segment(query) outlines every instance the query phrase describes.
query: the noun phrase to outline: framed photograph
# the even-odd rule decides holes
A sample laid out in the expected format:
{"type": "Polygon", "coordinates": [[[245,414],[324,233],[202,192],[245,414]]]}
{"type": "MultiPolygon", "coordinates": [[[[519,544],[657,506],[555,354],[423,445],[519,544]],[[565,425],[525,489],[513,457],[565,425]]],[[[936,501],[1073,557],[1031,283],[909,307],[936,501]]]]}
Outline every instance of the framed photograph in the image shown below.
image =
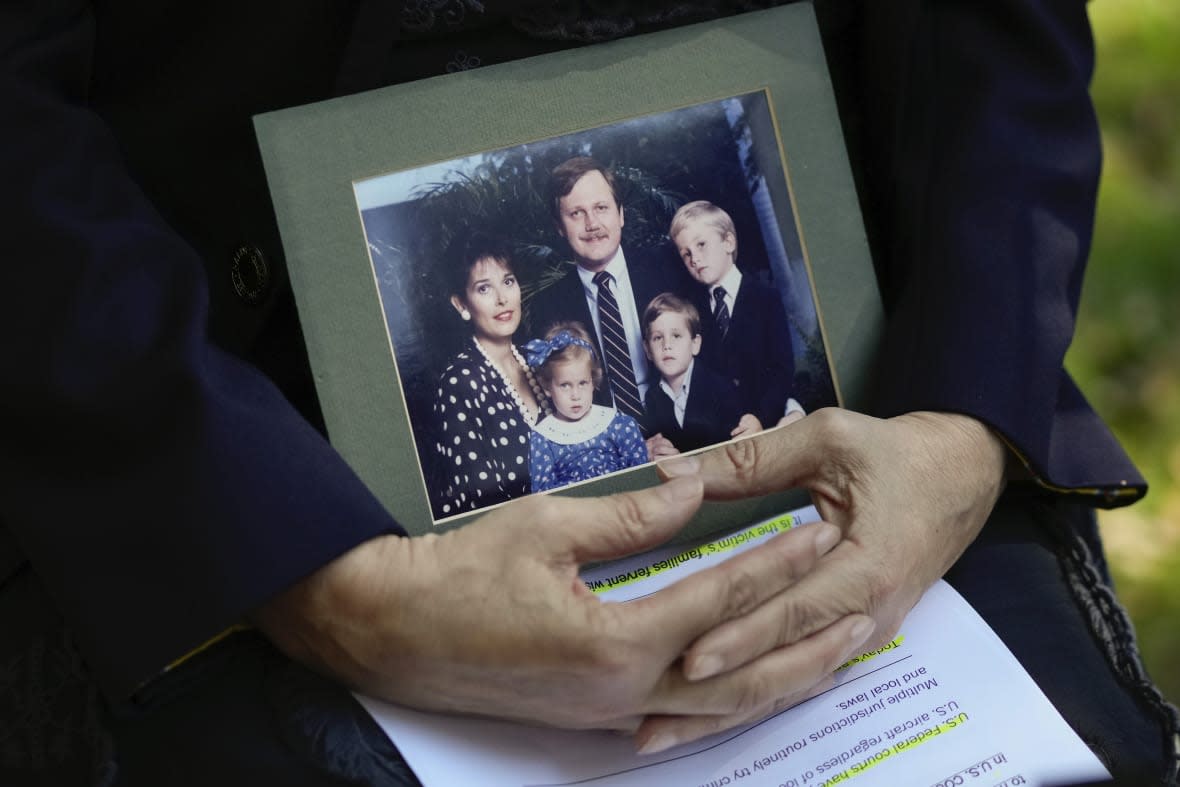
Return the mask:
{"type": "MultiPolygon", "coordinates": [[[[657,483],[652,457],[701,450],[774,427],[788,413],[857,403],[881,324],[881,311],[812,11],[801,4],[405,85],[258,117],[256,123],[330,440],[411,533],[435,532],[532,493],[600,494],[657,483]]],[[[684,537],[744,523],[803,502],[789,494],[723,508],[707,505],[684,537]]]]}
{"type": "Polygon", "coordinates": [[[792,408],[804,412],[839,403],[788,190],[766,89],[357,181],[354,188],[423,484],[435,523],[524,495],[566,487],[646,464],[652,457],[646,442],[660,440],[664,451],[692,452],[775,426],[792,408]],[[617,301],[625,317],[624,344],[643,346],[625,360],[636,379],[637,400],[631,408],[611,389],[607,333],[601,326],[595,289],[581,281],[621,253],[616,266],[630,281],[617,301]],[[568,180],[606,184],[609,214],[601,219],[588,212],[567,232],[553,175],[572,162],[580,166],[568,180]],[[477,258],[494,250],[501,258],[493,270],[511,279],[507,293],[496,294],[477,258]],[[606,250],[589,260],[579,255],[579,234],[602,235],[606,250]],[[560,375],[572,364],[587,389],[580,394],[560,375]],[[712,295],[724,280],[733,292],[719,307],[712,295]],[[775,199],[786,203],[787,224],[780,223],[775,199]],[[476,283],[492,294],[484,307],[476,283]],[[517,351],[493,353],[510,341],[517,351]]]}

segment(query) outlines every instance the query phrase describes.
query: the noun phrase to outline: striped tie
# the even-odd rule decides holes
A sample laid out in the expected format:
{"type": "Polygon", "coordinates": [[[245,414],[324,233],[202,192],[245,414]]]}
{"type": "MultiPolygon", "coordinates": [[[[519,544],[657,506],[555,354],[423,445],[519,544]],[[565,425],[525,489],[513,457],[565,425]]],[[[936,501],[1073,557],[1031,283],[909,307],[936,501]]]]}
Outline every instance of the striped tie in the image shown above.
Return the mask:
{"type": "Polygon", "coordinates": [[[597,288],[597,302],[600,328],[607,374],[614,396],[616,407],[622,412],[638,419],[643,415],[643,409],[633,369],[617,300],[610,287],[614,280],[612,275],[602,270],[594,276],[593,281],[597,288]]]}
{"type": "Polygon", "coordinates": [[[715,305],[713,314],[720,338],[724,339],[729,327],[730,319],[730,313],[727,305],[725,301],[726,291],[723,287],[717,286],[714,291],[715,305]]]}

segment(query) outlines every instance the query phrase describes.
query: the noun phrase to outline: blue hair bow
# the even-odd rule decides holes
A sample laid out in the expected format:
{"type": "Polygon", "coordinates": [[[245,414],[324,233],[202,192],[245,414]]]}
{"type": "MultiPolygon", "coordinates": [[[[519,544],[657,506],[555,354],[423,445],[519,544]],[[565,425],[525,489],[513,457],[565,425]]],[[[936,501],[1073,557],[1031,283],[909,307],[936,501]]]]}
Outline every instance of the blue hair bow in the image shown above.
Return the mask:
{"type": "Polygon", "coordinates": [[[524,345],[528,367],[535,369],[546,362],[552,353],[562,350],[572,345],[586,348],[593,356],[594,350],[591,344],[585,340],[563,330],[549,339],[532,339],[524,345]]]}

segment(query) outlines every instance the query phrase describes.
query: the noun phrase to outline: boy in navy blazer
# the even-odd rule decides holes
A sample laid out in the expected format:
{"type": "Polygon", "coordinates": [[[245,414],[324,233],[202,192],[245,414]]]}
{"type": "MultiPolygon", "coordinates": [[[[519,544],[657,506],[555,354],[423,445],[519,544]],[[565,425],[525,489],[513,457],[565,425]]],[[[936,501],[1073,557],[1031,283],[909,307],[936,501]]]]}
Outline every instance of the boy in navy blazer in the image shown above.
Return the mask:
{"type": "Polygon", "coordinates": [[[759,428],[776,425],[786,412],[794,370],[793,355],[787,317],[778,293],[750,276],[744,276],[736,265],[737,241],[734,223],[727,212],[707,201],[699,200],[683,205],[672,218],[669,234],[690,275],[704,287],[698,292],[696,304],[702,319],[702,359],[726,376],[738,390],[743,411],[754,415],[759,420],[759,428]]]}
{"type": "Polygon", "coordinates": [[[649,430],[663,434],[681,453],[722,442],[739,435],[757,433],[761,428],[754,415],[741,411],[737,386],[697,358],[702,342],[700,313],[691,303],[671,293],[661,293],[650,302],[644,311],[642,325],[645,353],[659,373],[660,380],[648,389],[644,401],[649,430]]]}

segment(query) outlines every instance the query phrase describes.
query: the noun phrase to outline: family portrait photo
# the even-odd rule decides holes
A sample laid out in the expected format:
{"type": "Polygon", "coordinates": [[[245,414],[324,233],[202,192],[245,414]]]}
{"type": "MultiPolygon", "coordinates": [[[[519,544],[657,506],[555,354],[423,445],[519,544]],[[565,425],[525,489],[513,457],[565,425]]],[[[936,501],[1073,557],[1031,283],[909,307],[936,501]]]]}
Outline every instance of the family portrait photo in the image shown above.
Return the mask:
{"type": "Polygon", "coordinates": [[[806,258],[790,199],[787,171],[766,94],[758,91],[354,182],[354,189],[395,365],[424,487],[435,523],[531,494],[558,489],[771,429],[787,418],[839,403],[806,258]]]}

